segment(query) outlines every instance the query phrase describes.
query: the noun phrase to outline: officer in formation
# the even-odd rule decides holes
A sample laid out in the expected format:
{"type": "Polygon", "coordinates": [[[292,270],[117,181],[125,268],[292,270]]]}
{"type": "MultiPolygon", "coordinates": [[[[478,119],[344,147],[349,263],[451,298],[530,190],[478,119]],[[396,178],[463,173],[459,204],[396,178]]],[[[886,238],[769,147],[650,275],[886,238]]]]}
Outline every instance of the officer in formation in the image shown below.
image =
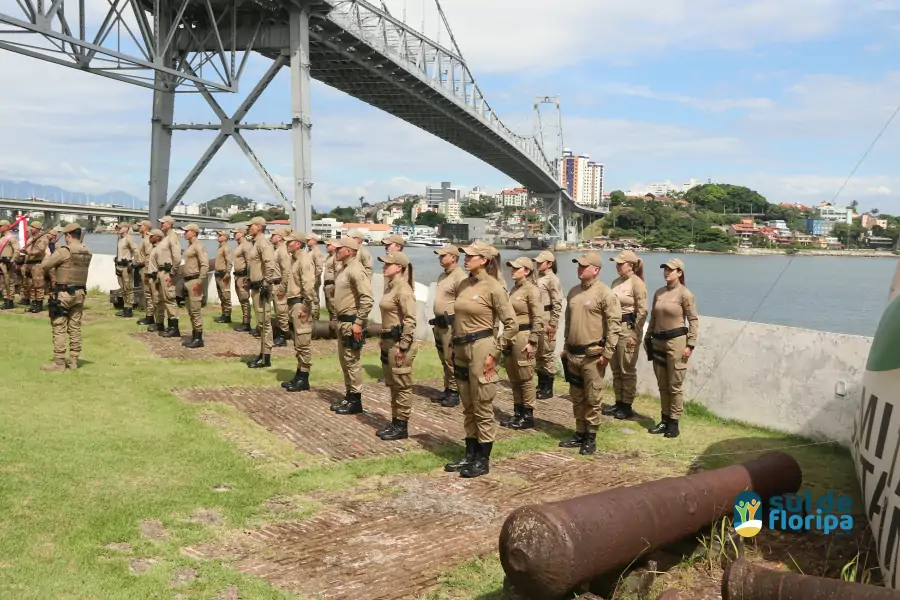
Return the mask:
{"type": "Polygon", "coordinates": [[[250,332],[254,331],[251,327],[251,297],[249,285],[249,270],[250,256],[254,245],[246,237],[247,229],[243,225],[235,228],[233,234],[236,244],[233,263],[236,294],[241,307],[242,315],[241,325],[234,329],[238,332],[250,332]]]}
{"type": "Polygon", "coordinates": [[[324,240],[327,256],[325,260],[323,270],[323,280],[322,284],[326,305],[326,309],[329,314],[329,326],[332,331],[336,331],[336,313],[334,307],[334,289],[337,266],[335,251],[335,245],[336,240],[333,238],[328,238],[324,240]]]}
{"type": "Polygon", "coordinates": [[[195,223],[190,223],[183,228],[185,238],[188,242],[188,247],[184,254],[184,261],[182,276],[188,297],[188,311],[192,329],[191,339],[183,341],[182,345],[188,348],[200,348],[204,346],[202,335],[203,331],[202,305],[203,291],[201,283],[208,276],[209,264],[208,253],[205,246],[198,240],[199,228],[195,223]]]}
{"type": "Polygon", "coordinates": [[[44,225],[38,221],[33,221],[29,224],[30,235],[24,247],[20,250],[20,254],[23,258],[23,265],[22,272],[24,276],[23,285],[23,302],[19,303],[30,305],[26,312],[37,313],[44,310],[45,283],[44,278],[44,272],[41,267],[47,251],[49,242],[49,231],[42,231],[44,225]]]}
{"type": "Polygon", "coordinates": [[[320,316],[320,308],[321,280],[324,268],[325,260],[318,246],[319,239],[316,234],[309,234],[307,240],[306,244],[310,258],[313,264],[314,272],[314,291],[312,299],[312,316],[314,321],[318,320],[320,316]]]}
{"type": "Polygon", "coordinates": [[[459,265],[459,249],[456,245],[448,244],[442,248],[434,251],[444,270],[437,280],[433,306],[434,319],[428,322],[432,325],[436,349],[443,367],[444,390],[443,395],[432,400],[446,407],[459,406],[460,398],[453,365],[452,348],[453,322],[455,318],[454,304],[459,283],[468,277],[466,273],[459,265]]]}
{"type": "Polygon", "coordinates": [[[348,236],[356,241],[359,248],[357,258],[365,273],[370,282],[371,282],[373,275],[373,258],[366,248],[363,244],[365,236],[359,229],[353,229],[348,232],[348,236]]]}
{"type": "Polygon", "coordinates": [[[158,262],[158,276],[157,283],[165,309],[167,320],[167,328],[160,335],[167,338],[180,338],[178,305],[176,299],[175,276],[178,274],[182,258],[182,251],[179,237],[174,228],[174,219],[170,216],[166,216],[160,219],[160,229],[164,236],[160,244],[158,262]]]}
{"type": "Polygon", "coordinates": [[[165,332],[165,303],[160,281],[165,274],[160,268],[162,264],[161,259],[165,249],[161,246],[164,235],[160,229],[152,229],[149,233],[148,238],[151,245],[151,249],[147,259],[146,276],[150,286],[152,307],[150,311],[150,323],[147,328],[147,332],[157,332],[161,337],[165,332]]]}
{"type": "Polygon", "coordinates": [[[548,399],[553,397],[553,387],[556,374],[556,336],[558,324],[562,313],[562,304],[563,296],[561,284],[557,275],[557,260],[551,251],[541,251],[535,259],[538,271],[538,286],[541,296],[541,300],[547,321],[543,335],[539,337],[536,359],[536,368],[538,379],[536,394],[536,399],[548,399]]]}
{"type": "Polygon", "coordinates": [[[292,257],[292,262],[288,273],[286,293],[286,303],[288,307],[297,367],[294,378],[281,384],[289,393],[310,390],[309,377],[312,361],[311,347],[313,314],[316,289],[315,263],[311,253],[306,250],[307,238],[303,233],[295,232],[285,236],[286,246],[292,257]]]}
{"type": "Polygon", "coordinates": [[[273,301],[275,312],[275,323],[273,327],[273,346],[285,347],[289,328],[289,313],[286,296],[288,279],[291,268],[291,258],[284,240],[290,231],[283,229],[279,229],[274,231],[270,239],[275,251],[275,279],[281,281],[273,287],[274,297],[273,301]]]}
{"type": "Polygon", "coordinates": [[[134,274],[133,265],[141,251],[131,235],[132,225],[121,221],[117,226],[117,233],[119,237],[116,256],[114,260],[115,270],[123,303],[123,310],[116,313],[115,316],[129,318],[133,317],[134,296],[133,292],[134,284],[134,274]]]}
{"type": "Polygon", "coordinates": [[[271,303],[274,286],[281,286],[281,279],[276,276],[276,260],[274,248],[269,240],[265,236],[266,220],[262,217],[254,217],[249,223],[249,233],[252,243],[252,248],[249,258],[249,274],[248,289],[250,290],[260,338],[260,353],[256,358],[247,363],[249,368],[265,368],[271,366],[271,352],[273,345],[273,337],[271,325],[271,303]]]}
{"type": "Polygon", "coordinates": [[[18,237],[11,228],[11,223],[7,220],[0,220],[0,292],[3,296],[3,303],[0,309],[7,310],[15,308],[15,260],[19,250],[18,237]]]}
{"type": "Polygon", "coordinates": [[[221,314],[214,321],[218,323],[231,323],[232,300],[231,299],[231,276],[233,264],[232,252],[228,244],[229,233],[223,230],[217,232],[217,240],[219,243],[217,250],[214,268],[214,274],[217,292],[220,302],[220,306],[221,314]]]}
{"type": "Polygon", "coordinates": [[[154,315],[155,305],[153,293],[154,287],[150,282],[147,276],[147,265],[153,246],[150,240],[150,232],[152,229],[152,223],[148,220],[143,220],[138,225],[138,232],[141,238],[133,267],[136,277],[140,277],[142,285],[145,303],[145,317],[137,321],[137,325],[154,325],[155,321],[154,315]]]}

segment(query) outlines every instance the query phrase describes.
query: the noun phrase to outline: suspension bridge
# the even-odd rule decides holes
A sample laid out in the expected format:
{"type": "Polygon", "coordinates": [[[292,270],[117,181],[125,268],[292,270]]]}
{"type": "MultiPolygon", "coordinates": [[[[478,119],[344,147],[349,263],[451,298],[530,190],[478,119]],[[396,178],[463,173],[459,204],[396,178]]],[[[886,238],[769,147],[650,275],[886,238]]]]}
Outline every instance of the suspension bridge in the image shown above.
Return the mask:
{"type": "Polygon", "coordinates": [[[563,147],[559,96],[536,96],[533,103],[534,125],[531,135],[518,134],[504,124],[482,93],[454,37],[438,0],[434,1],[451,43],[444,46],[395,16],[382,1],[381,7],[363,0],[109,0],[105,3],[77,0],[0,0],[0,49],[153,90],[148,214],[153,221],[171,212],[229,138],[233,139],[291,217],[292,228],[310,230],[312,199],[310,81],[317,80],[425,130],[489,164],[521,184],[550,216],[551,234],[566,242],[575,236],[575,214],[602,216],[606,212],[576,204],[559,182],[557,159],[563,147]],[[242,133],[246,130],[291,131],[293,163],[292,194],[286,194],[252,150],[242,133]],[[181,183],[170,193],[169,172],[174,131],[215,130],[218,134],[181,183]],[[290,70],[291,123],[245,123],[247,113],[283,67],[290,70]],[[234,114],[226,114],[214,94],[241,92],[248,57],[254,52],[271,59],[271,65],[250,89],[234,114]],[[175,97],[181,93],[200,93],[218,120],[218,124],[174,123],[175,97]],[[541,108],[545,104],[555,105],[558,130],[552,156],[546,153],[541,108]]]}

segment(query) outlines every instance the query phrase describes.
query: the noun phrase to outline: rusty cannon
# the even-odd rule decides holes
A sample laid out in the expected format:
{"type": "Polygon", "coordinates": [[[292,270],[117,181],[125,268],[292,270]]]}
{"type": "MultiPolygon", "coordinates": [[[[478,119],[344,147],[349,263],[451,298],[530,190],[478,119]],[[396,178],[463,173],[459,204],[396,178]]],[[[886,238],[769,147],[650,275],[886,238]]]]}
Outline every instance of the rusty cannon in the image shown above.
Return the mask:
{"type": "Polygon", "coordinates": [[[796,599],[817,600],[900,600],[900,592],[877,586],[787,572],[774,571],[756,566],[744,559],[739,559],[726,567],[722,582],[721,595],[723,600],[791,600],[796,599]]]}
{"type": "Polygon", "coordinates": [[[571,590],[617,568],[625,567],[640,557],[686,538],[733,511],[735,497],[742,491],[751,490],[763,497],[798,492],[802,481],[801,469],[793,456],[774,451],[742,464],[687,476],[666,478],[631,487],[617,488],[553,503],[523,506],[511,512],[504,523],[499,540],[500,560],[508,581],[521,596],[530,600],[560,600],[571,590]]]}

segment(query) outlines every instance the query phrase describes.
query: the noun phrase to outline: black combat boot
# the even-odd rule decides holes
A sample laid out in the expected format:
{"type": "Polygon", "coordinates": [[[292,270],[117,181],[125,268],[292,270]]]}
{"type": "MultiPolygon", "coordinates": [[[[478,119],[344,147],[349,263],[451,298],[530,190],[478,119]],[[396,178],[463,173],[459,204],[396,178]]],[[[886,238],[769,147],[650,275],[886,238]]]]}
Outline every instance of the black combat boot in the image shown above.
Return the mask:
{"type": "Polygon", "coordinates": [[[292,379],[281,383],[281,387],[287,390],[296,384],[299,380],[301,376],[301,372],[299,368],[298,368],[295,373],[292,379]]]}
{"type": "Polygon", "coordinates": [[[679,436],[679,421],[675,419],[670,419],[668,423],[667,428],[664,434],[664,437],[669,438],[675,438],[679,436]]]}
{"type": "Polygon", "coordinates": [[[159,322],[150,325],[146,328],[148,332],[157,332],[160,336],[164,333],[165,329],[163,322],[159,322]]]}
{"type": "Polygon", "coordinates": [[[607,406],[601,408],[601,414],[605,416],[613,416],[618,409],[622,404],[618,399],[613,405],[607,406]]]}
{"type": "Polygon", "coordinates": [[[133,316],[133,309],[132,307],[128,307],[123,310],[123,317],[128,318],[132,318],[133,316]]]}
{"type": "Polygon", "coordinates": [[[256,328],[249,330],[250,335],[251,335],[256,338],[260,338],[261,336],[261,328],[262,327],[258,326],[256,328]]]}
{"type": "Polygon", "coordinates": [[[29,306],[31,302],[29,298],[22,297],[18,302],[19,305],[28,306],[29,306]]]}
{"type": "Polygon", "coordinates": [[[486,442],[484,443],[478,442],[476,448],[475,461],[460,471],[461,477],[468,478],[478,477],[489,473],[489,460],[493,444],[493,442],[486,442]]]}
{"type": "Polygon", "coordinates": [[[168,320],[168,327],[160,336],[166,338],[170,338],[181,337],[179,326],[178,318],[172,318],[168,320]]]}
{"type": "Polygon", "coordinates": [[[431,402],[438,404],[442,403],[447,397],[451,390],[449,388],[445,388],[443,392],[440,396],[430,398],[431,402]]]}
{"type": "Polygon", "coordinates": [[[300,372],[300,378],[295,385],[287,390],[293,392],[307,391],[311,389],[309,382],[309,372],[300,372]]]}
{"type": "Polygon", "coordinates": [[[553,386],[555,378],[554,374],[549,374],[539,373],[539,377],[544,377],[544,386],[536,391],[536,399],[549,399],[553,397],[553,386]]]}
{"type": "Polygon", "coordinates": [[[408,438],[408,421],[397,419],[396,424],[387,432],[381,436],[381,439],[385,441],[394,441],[408,438]]]}
{"type": "Polygon", "coordinates": [[[465,443],[466,451],[465,456],[458,461],[446,464],[444,468],[445,472],[458,472],[475,462],[475,455],[478,442],[477,443],[477,438],[465,438],[465,443]]]}
{"type": "Polygon", "coordinates": [[[200,348],[204,347],[204,344],[202,336],[202,331],[194,331],[191,340],[183,344],[186,348],[200,348]]]}
{"type": "Polygon", "coordinates": [[[620,403],[611,414],[615,419],[620,420],[625,420],[633,417],[634,413],[631,405],[624,403],[620,403]]]}
{"type": "Polygon", "coordinates": [[[508,418],[501,419],[500,426],[505,427],[510,427],[512,423],[517,422],[521,417],[522,411],[525,405],[516,403],[518,404],[514,404],[514,410],[513,415],[508,418]]]}
{"type": "Polygon", "coordinates": [[[565,448],[572,448],[581,447],[584,442],[586,434],[581,432],[575,432],[570,439],[559,442],[558,446],[565,448]]]}
{"type": "Polygon", "coordinates": [[[668,423],[670,419],[667,415],[662,415],[662,420],[657,425],[650,429],[648,429],[648,433],[653,434],[664,434],[668,429],[668,423]]]}
{"type": "Polygon", "coordinates": [[[25,312],[32,313],[40,313],[43,309],[43,301],[32,301],[30,307],[25,312]]]}
{"type": "Polygon", "coordinates": [[[270,354],[266,354],[264,355],[260,354],[253,360],[247,363],[248,368],[264,368],[271,367],[270,354]]]}
{"type": "Polygon", "coordinates": [[[363,408],[362,404],[361,393],[357,392],[355,393],[351,393],[348,401],[345,405],[338,407],[335,411],[336,414],[347,415],[358,414],[363,413],[363,408]]]}
{"type": "Polygon", "coordinates": [[[250,332],[251,328],[249,322],[244,322],[233,330],[236,332],[250,332]]]}
{"type": "Polygon", "coordinates": [[[273,340],[273,345],[277,347],[282,347],[286,346],[286,341],[285,332],[278,327],[274,327],[273,330],[274,339],[273,340]]]}
{"type": "Polygon", "coordinates": [[[2,308],[2,310],[6,310],[13,309],[15,308],[15,304],[13,300],[11,299],[6,299],[2,308]]]}
{"type": "Polygon", "coordinates": [[[214,320],[214,322],[219,323],[231,323],[231,319],[230,314],[225,315],[224,313],[218,317],[214,320]]]}
{"type": "Polygon", "coordinates": [[[586,433],[584,440],[579,451],[580,455],[590,455],[596,453],[596,433],[586,433]]]}
{"type": "Polygon", "coordinates": [[[509,428],[516,430],[530,429],[534,428],[533,408],[528,408],[523,405],[518,419],[509,424],[509,428]]]}
{"type": "Polygon", "coordinates": [[[383,439],[383,436],[391,432],[399,426],[399,419],[393,418],[391,422],[386,426],[380,430],[376,431],[376,436],[383,439]]]}
{"type": "Polygon", "coordinates": [[[153,325],[155,324],[155,320],[153,316],[148,314],[144,318],[140,319],[136,322],[139,325],[153,325]]]}
{"type": "Polygon", "coordinates": [[[345,406],[350,400],[351,393],[348,389],[342,399],[333,401],[330,407],[330,411],[335,411],[339,408],[345,406]]]}
{"type": "Polygon", "coordinates": [[[451,390],[447,390],[447,392],[443,398],[440,402],[441,407],[454,407],[460,405],[460,397],[458,391],[451,390]]]}

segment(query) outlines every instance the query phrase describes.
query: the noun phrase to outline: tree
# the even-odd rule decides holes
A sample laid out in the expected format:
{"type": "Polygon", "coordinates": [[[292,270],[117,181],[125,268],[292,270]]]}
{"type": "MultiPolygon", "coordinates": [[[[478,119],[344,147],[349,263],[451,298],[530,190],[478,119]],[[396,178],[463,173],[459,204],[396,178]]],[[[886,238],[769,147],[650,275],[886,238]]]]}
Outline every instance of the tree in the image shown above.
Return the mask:
{"type": "Polygon", "coordinates": [[[878,208],[874,208],[869,211],[871,215],[876,216],[874,215],[878,215],[880,211],[879,210],[878,208]]]}
{"type": "Polygon", "coordinates": [[[489,214],[498,210],[497,204],[495,199],[490,197],[483,197],[477,200],[471,200],[462,204],[460,208],[462,217],[467,218],[482,218],[489,214]]]}
{"type": "Polygon", "coordinates": [[[447,218],[443,213],[427,211],[419,214],[414,224],[423,226],[436,227],[446,222],[447,218]]]}
{"type": "Polygon", "coordinates": [[[339,206],[331,211],[328,216],[342,222],[353,222],[356,217],[356,211],[351,207],[341,207],[339,206]]]}
{"type": "Polygon", "coordinates": [[[610,193],[610,207],[613,207],[624,204],[626,202],[627,198],[624,193],[620,190],[616,190],[610,193]]]}

